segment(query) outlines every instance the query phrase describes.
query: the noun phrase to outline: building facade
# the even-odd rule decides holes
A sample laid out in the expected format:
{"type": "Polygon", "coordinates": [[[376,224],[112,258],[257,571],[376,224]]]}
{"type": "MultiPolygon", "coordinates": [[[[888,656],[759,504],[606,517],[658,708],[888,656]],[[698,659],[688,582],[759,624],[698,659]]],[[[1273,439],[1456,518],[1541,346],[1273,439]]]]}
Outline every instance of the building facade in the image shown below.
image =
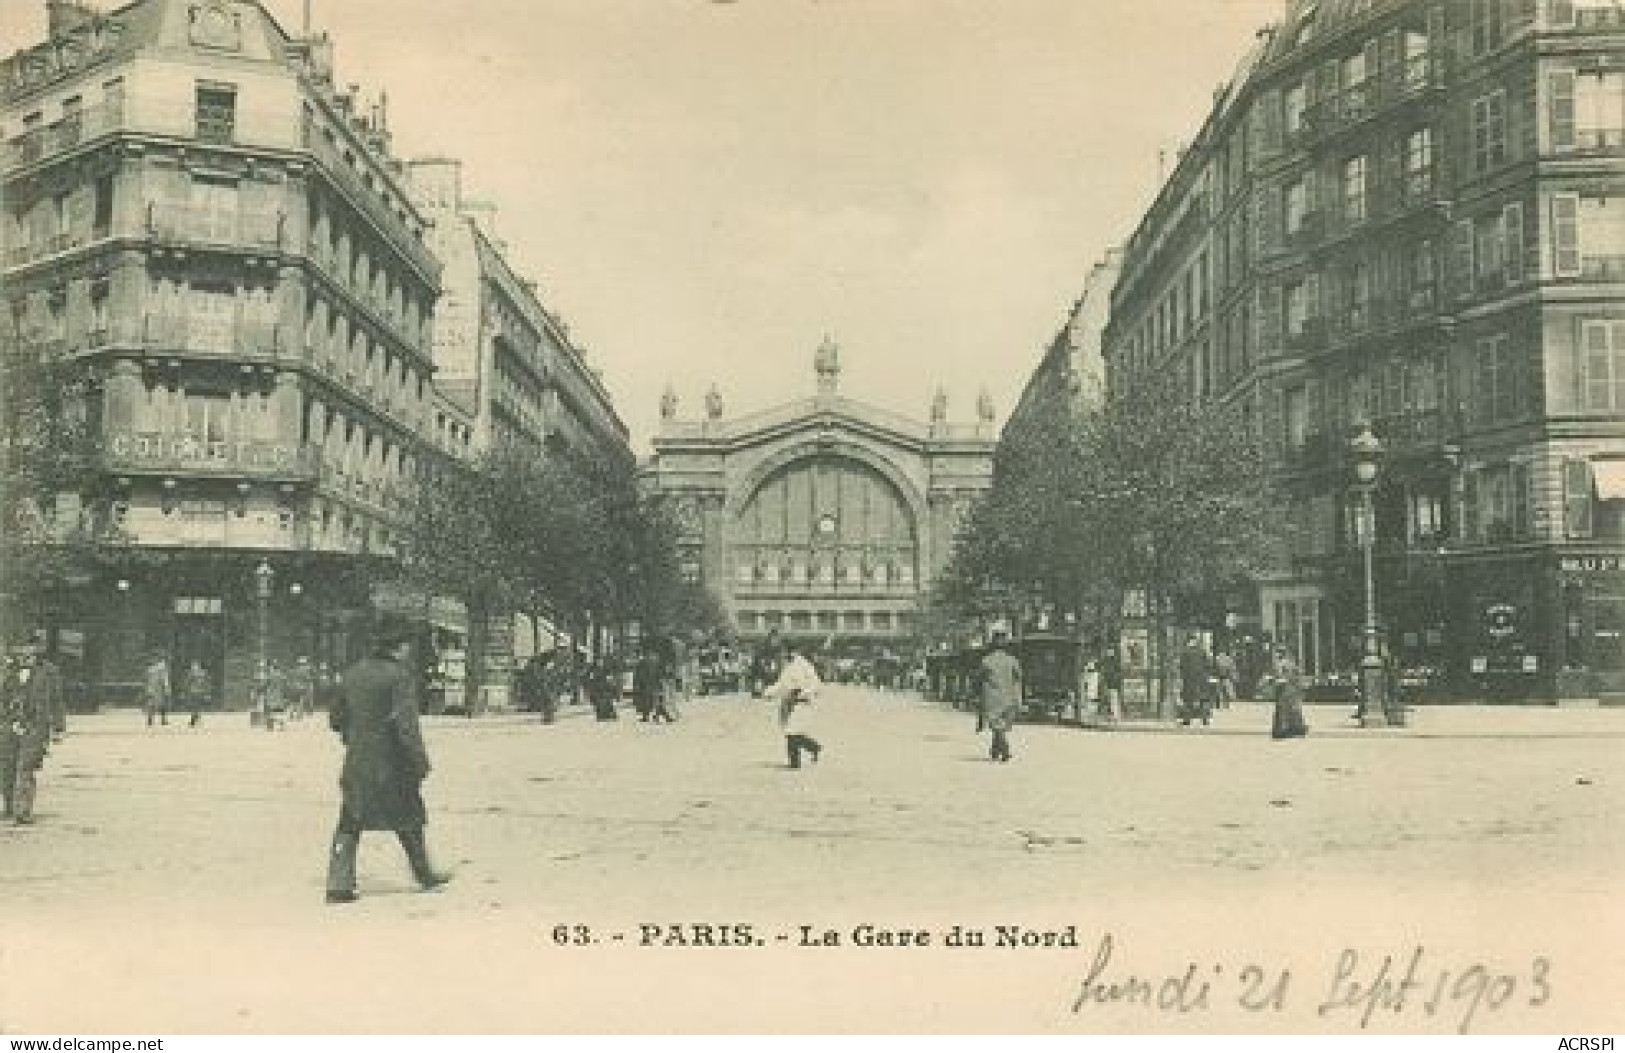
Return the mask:
{"type": "Polygon", "coordinates": [[[1364,613],[1359,551],[1365,528],[1351,487],[1347,440],[1368,423],[1385,449],[1373,501],[1377,605],[1385,636],[1401,664],[1437,668],[1459,697],[1625,700],[1625,359],[1625,12],[1608,0],[1294,0],[1280,23],[1264,30],[1129,241],[1106,338],[1112,384],[1156,368],[1182,370],[1193,398],[1222,400],[1255,423],[1277,455],[1281,482],[1294,511],[1289,549],[1234,613],[1296,651],[1306,668],[1321,673],[1352,666],[1364,613]]]}
{"type": "Polygon", "coordinates": [[[53,613],[53,632],[86,683],[104,699],[135,691],[144,661],[155,651],[205,665],[226,704],[242,704],[259,657],[347,662],[353,622],[372,607],[371,569],[394,554],[419,463],[433,437],[433,313],[441,272],[390,145],[386,107],[335,87],[326,38],[294,39],[252,0],[136,0],[108,13],[53,0],[48,38],[0,62],[0,171],[6,354],[40,354],[79,364],[99,385],[90,413],[101,437],[112,515],[130,544],[126,559],[70,582],[53,613]]]}
{"type": "Polygon", "coordinates": [[[993,408],[984,395],[974,424],[949,423],[946,394],[936,395],[928,422],[915,422],[840,395],[838,348],[826,339],[815,356],[818,389],[812,398],[730,419],[715,388],[706,396],[703,419],[682,417],[674,394],[667,394],[648,476],[655,491],[674,503],[680,527],[684,576],[710,587],[727,608],[742,640],[749,642],[775,633],[851,654],[913,647],[921,599],[949,557],[960,520],[989,485],[994,444],[993,408]]]}
{"type": "MultiPolygon", "coordinates": [[[[536,284],[516,273],[495,230],[495,208],[465,196],[461,161],[432,157],[411,161],[407,167],[415,201],[430,221],[429,244],[443,264],[441,300],[437,303],[433,348],[437,385],[447,402],[446,417],[456,422],[465,414],[472,439],[466,452],[471,460],[498,448],[519,449],[532,456],[563,458],[584,469],[635,470],[629,430],[620,417],[599,373],[587,362],[585,353],[571,338],[566,324],[542,303],[536,284]]],[[[477,635],[467,660],[478,663],[484,708],[503,708],[510,703],[513,664],[554,646],[552,626],[533,624],[528,615],[493,615],[477,635]]]]}
{"type": "Polygon", "coordinates": [[[1120,249],[1111,249],[1091,270],[1085,281],[1082,292],[1026,384],[1006,427],[1037,415],[1046,400],[1059,394],[1077,409],[1097,408],[1105,398],[1107,375],[1103,346],[1106,325],[1110,317],[1111,295],[1121,270],[1122,256],[1120,249]]]}

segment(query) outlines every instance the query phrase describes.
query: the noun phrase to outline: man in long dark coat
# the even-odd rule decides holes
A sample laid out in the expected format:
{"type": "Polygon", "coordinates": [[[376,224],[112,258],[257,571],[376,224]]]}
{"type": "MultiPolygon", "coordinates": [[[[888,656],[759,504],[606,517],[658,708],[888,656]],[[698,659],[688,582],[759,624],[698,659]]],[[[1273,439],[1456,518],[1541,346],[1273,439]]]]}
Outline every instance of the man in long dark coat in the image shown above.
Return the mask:
{"type": "Polygon", "coordinates": [[[8,671],[0,688],[0,801],[5,816],[20,825],[32,824],[37,772],[42,766],[53,732],[59,734],[65,729],[65,698],[62,678],[56,667],[43,654],[38,642],[30,639],[21,649],[16,667],[8,671]]]}
{"type": "Polygon", "coordinates": [[[1007,763],[1012,757],[1008,736],[1021,709],[1023,672],[1019,661],[1007,649],[1007,634],[996,629],[992,634],[989,651],[980,661],[978,677],[980,684],[980,721],[991,733],[990,760],[1007,763]]]}
{"type": "Polygon", "coordinates": [[[451,878],[430,865],[424,832],[426,813],[420,785],[431,769],[421,729],[410,663],[411,635],[403,631],[380,632],[373,654],[348,670],[329,716],[331,727],[341,735],[347,748],[340,782],[344,797],[329,856],[326,895],[328,903],[347,903],[356,900],[356,858],[363,830],[394,830],[418,883],[427,891],[446,884],[451,878]]]}
{"type": "Polygon", "coordinates": [[[1179,666],[1181,681],[1181,704],[1179,710],[1180,724],[1187,726],[1195,719],[1199,719],[1204,726],[1210,723],[1213,705],[1212,663],[1199,638],[1193,635],[1180,655],[1179,666]]]}

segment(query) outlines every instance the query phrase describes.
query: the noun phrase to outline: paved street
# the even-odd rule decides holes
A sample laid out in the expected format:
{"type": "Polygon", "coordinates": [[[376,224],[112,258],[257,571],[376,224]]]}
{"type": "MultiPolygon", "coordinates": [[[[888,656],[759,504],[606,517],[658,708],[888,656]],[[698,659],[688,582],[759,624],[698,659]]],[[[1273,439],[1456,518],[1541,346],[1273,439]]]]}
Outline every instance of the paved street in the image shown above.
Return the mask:
{"type": "MultiPolygon", "coordinates": [[[[967,716],[912,697],[833,687],[824,703],[828,749],[820,766],[790,773],[767,704],[737,697],[696,700],[678,725],[598,724],[576,708],[551,727],[522,716],[429,719],[431,845],[458,878],[441,894],[415,893],[392,838],[370,834],[362,846],[362,902],[338,908],[321,903],[323,854],[335,807],[339,745],[317,719],[275,734],[249,728],[241,713],[148,731],[129,710],[79,718],[47,764],[36,827],[0,826],[0,1029],[9,1032],[482,1032],[570,1030],[1358,1030],[1365,1004],[1329,1008],[1376,975],[1384,954],[1418,967],[1404,1010],[1374,1009],[1371,1030],[1619,1031],[1621,952],[1625,712],[1428,708],[1405,731],[1358,732],[1341,709],[1312,709],[1309,740],[1272,743],[1262,705],[1223,711],[1211,730],[1139,726],[1110,733],[1023,726],[1012,765],[989,764],[967,716]],[[1201,1006],[1193,983],[1173,1008],[1077,997],[1096,962],[1100,983],[1199,974],[1212,988],[1201,1006]],[[1264,993],[1247,965],[1293,973],[1279,1005],[1248,1013],[1238,1003],[1264,993]],[[927,932],[927,948],[854,946],[855,926],[927,932]],[[994,948],[997,925],[1052,931],[1079,946],[994,948]],[[697,947],[700,924],[751,927],[747,946],[697,947]],[[986,931],[990,947],[942,947],[953,926],[986,931]],[[557,925],[590,925],[590,946],[556,945],[557,925]],[[802,947],[802,925],[835,931],[842,947],[802,947]]],[[[708,934],[716,943],[745,940],[735,928],[708,934]]]]}

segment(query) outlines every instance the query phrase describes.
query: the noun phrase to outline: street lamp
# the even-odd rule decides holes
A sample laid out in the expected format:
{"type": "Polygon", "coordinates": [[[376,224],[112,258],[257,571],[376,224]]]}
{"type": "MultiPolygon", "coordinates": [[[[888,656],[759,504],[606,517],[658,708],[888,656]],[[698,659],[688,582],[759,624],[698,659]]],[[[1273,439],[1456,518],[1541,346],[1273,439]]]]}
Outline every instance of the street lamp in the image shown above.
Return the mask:
{"type": "Polygon", "coordinates": [[[1349,453],[1354,466],[1355,487],[1360,496],[1358,531],[1362,554],[1365,608],[1361,668],[1361,688],[1362,694],[1361,725],[1367,728],[1388,727],[1388,719],[1383,665],[1379,644],[1379,631],[1376,612],[1373,555],[1376,528],[1373,494],[1375,489],[1383,447],[1368,422],[1363,422],[1360,433],[1349,442],[1349,453]]]}
{"type": "Polygon", "coordinates": [[[262,559],[254,570],[258,611],[258,649],[254,685],[257,693],[262,722],[268,730],[274,730],[273,714],[270,706],[268,641],[269,635],[269,608],[274,572],[266,559],[262,559]]]}

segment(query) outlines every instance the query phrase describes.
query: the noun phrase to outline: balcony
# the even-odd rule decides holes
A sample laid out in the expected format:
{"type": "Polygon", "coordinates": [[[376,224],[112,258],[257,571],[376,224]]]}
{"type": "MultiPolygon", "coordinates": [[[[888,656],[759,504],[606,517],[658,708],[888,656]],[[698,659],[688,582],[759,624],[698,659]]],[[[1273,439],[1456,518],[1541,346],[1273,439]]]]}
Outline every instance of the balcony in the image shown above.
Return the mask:
{"type": "Polygon", "coordinates": [[[5,172],[50,159],[122,126],[124,122],[124,113],[122,104],[114,103],[85,108],[50,125],[35,128],[5,143],[0,150],[0,172],[5,172]]]}
{"type": "Polygon", "coordinates": [[[252,478],[291,481],[314,481],[320,473],[319,451],[313,445],[259,440],[205,440],[184,432],[124,431],[110,434],[106,441],[104,464],[110,472],[138,474],[166,474],[226,478],[252,478]]]}
{"type": "Polygon", "coordinates": [[[280,326],[274,323],[245,319],[222,319],[200,314],[149,314],[143,319],[139,342],[149,349],[161,351],[185,351],[226,356],[275,357],[281,347],[280,326]]]}
{"type": "Polygon", "coordinates": [[[1398,452],[1408,448],[1440,446],[1450,441],[1460,429],[1456,414],[1440,408],[1413,410],[1409,412],[1382,417],[1373,422],[1373,429],[1389,447],[1398,452]]]}
{"type": "Polygon", "coordinates": [[[440,265],[430,249],[399,214],[386,207],[377,189],[366,184],[353,163],[308,120],[303,129],[304,145],[318,161],[323,172],[343,188],[352,205],[362,212],[384,236],[383,240],[395,251],[406,258],[429,280],[437,281],[440,265]]]}
{"type": "Polygon", "coordinates": [[[155,240],[181,245],[257,249],[280,249],[284,242],[285,216],[279,212],[257,211],[232,212],[188,206],[149,202],[147,210],[148,235],[155,240]]]}
{"type": "Polygon", "coordinates": [[[1424,53],[1408,56],[1398,75],[1384,81],[1381,95],[1384,104],[1402,102],[1413,99],[1429,91],[1443,87],[1442,64],[1434,55],[1424,53]]]}
{"type": "Polygon", "coordinates": [[[68,252],[88,243],[107,239],[111,233],[105,226],[89,230],[59,232],[38,242],[15,245],[8,248],[5,258],[5,265],[8,269],[25,266],[37,261],[68,252]]]}

